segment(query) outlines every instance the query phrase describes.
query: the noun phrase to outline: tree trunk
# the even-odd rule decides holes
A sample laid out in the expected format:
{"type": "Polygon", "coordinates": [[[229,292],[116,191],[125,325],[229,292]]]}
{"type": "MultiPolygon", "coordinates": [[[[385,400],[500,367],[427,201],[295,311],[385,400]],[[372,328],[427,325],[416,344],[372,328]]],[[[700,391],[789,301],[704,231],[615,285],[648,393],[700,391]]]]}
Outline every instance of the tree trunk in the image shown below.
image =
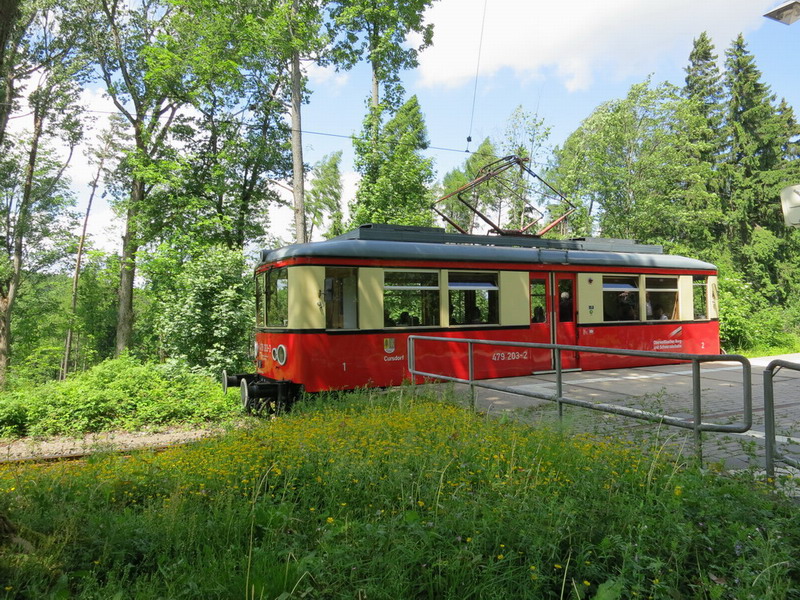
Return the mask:
{"type": "Polygon", "coordinates": [[[13,38],[12,34],[19,18],[21,0],[0,0],[0,146],[3,142],[9,118],[12,111],[13,91],[13,77],[10,73],[11,69],[9,55],[14,51],[11,47],[13,38]]]}
{"type": "Polygon", "coordinates": [[[34,108],[34,127],[25,178],[22,196],[19,206],[16,225],[13,234],[12,265],[12,272],[0,296],[0,389],[5,388],[10,355],[11,316],[19,286],[23,260],[23,247],[29,219],[30,205],[32,201],[33,180],[38,154],[38,144],[43,131],[44,117],[43,112],[38,105],[34,108]]]}
{"type": "Polygon", "coordinates": [[[377,71],[377,64],[373,62],[371,66],[372,76],[371,100],[371,104],[373,109],[377,112],[379,105],[379,79],[377,71]]]}
{"type": "Polygon", "coordinates": [[[306,234],[306,222],[304,200],[304,176],[302,142],[301,116],[302,84],[299,53],[295,50],[292,55],[292,71],[291,75],[292,135],[293,177],[293,191],[295,226],[295,239],[297,243],[303,243],[307,241],[306,234]]]}
{"type": "Polygon", "coordinates": [[[132,182],[132,187],[126,221],[126,229],[123,238],[120,278],[118,290],[118,307],[115,355],[118,356],[130,347],[132,338],[134,314],[133,309],[133,295],[135,275],[135,264],[138,247],[138,240],[135,223],[137,208],[143,200],[145,192],[144,181],[136,177],[132,182]]]}
{"type": "Polygon", "coordinates": [[[101,156],[97,171],[91,185],[92,190],[88,201],[76,258],[76,264],[73,276],[71,299],[70,321],[66,335],[64,355],[62,361],[60,380],[66,379],[69,369],[69,365],[73,333],[73,322],[76,312],[78,288],[83,249],[85,244],[86,234],[91,208],[101,174],[104,162],[104,158],[101,156]]]}

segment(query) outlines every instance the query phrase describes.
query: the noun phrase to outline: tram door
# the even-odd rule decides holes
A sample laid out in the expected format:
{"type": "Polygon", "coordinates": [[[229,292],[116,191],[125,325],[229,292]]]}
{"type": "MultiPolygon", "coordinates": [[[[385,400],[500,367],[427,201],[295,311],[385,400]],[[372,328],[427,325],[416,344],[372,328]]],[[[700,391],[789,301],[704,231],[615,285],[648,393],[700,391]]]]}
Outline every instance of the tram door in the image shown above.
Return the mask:
{"type": "MultiPolygon", "coordinates": [[[[554,302],[558,301],[554,322],[554,344],[577,345],[576,303],[575,290],[575,274],[550,274],[554,279],[554,302]]],[[[561,352],[562,369],[574,369],[578,367],[577,352],[561,352]]]]}
{"type": "MultiPolygon", "coordinates": [[[[532,273],[530,277],[531,323],[531,341],[539,343],[551,343],[577,345],[577,334],[575,308],[575,274],[538,274],[532,273]]],[[[550,351],[532,349],[533,359],[532,372],[554,370],[554,353],[550,351]]],[[[577,368],[577,355],[572,352],[562,352],[562,368],[567,369],[577,368]]]]}

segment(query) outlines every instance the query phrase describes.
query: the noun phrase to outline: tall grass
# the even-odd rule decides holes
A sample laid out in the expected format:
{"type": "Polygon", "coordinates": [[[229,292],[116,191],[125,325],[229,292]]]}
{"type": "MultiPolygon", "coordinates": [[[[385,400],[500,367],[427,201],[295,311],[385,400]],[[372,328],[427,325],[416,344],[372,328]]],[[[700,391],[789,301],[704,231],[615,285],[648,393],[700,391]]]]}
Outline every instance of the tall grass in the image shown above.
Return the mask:
{"type": "Polygon", "coordinates": [[[732,479],[686,467],[664,454],[647,454],[626,443],[479,417],[451,403],[412,397],[403,391],[383,396],[368,394],[320,398],[278,419],[215,439],[157,454],[143,453],[127,458],[108,455],[82,463],[0,468],[0,508],[34,547],[32,553],[7,541],[0,555],[0,594],[10,598],[387,598],[788,598],[800,596],[800,575],[795,558],[800,550],[800,522],[796,508],[769,488],[747,479],[732,479]]]}

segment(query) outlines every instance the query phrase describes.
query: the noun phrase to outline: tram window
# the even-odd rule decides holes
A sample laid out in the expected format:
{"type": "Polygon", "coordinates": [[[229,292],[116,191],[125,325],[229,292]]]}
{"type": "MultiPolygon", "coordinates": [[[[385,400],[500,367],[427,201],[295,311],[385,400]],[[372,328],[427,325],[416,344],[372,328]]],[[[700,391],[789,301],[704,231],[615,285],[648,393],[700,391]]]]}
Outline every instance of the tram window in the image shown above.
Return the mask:
{"type": "Polygon", "coordinates": [[[639,277],[603,276],[603,307],[604,321],[623,321],[640,320],[639,311],[639,277]]]}
{"type": "Polygon", "coordinates": [[[288,298],[289,294],[288,283],[288,273],[286,267],[268,270],[266,281],[266,327],[284,327],[288,325],[288,298]]]}
{"type": "Polygon", "coordinates": [[[386,270],[384,274],[384,323],[386,327],[433,326],[438,326],[440,322],[439,303],[440,292],[439,283],[439,273],[435,271],[394,271],[386,270]]]}
{"type": "Polygon", "coordinates": [[[256,326],[260,328],[264,327],[265,322],[264,315],[264,287],[265,275],[263,272],[256,274],[255,279],[256,301],[256,326]]]}
{"type": "Polygon", "coordinates": [[[677,320],[679,316],[678,291],[678,283],[677,278],[671,277],[646,277],[645,281],[646,289],[646,316],[647,320],[677,320]]]}
{"type": "Polygon", "coordinates": [[[328,267],[325,271],[325,297],[326,329],[358,329],[358,289],[357,268],[350,268],[328,267]]]}
{"type": "Polygon", "coordinates": [[[450,315],[450,324],[499,324],[498,273],[450,272],[448,284],[450,315]]]}
{"type": "Polygon", "coordinates": [[[546,298],[546,293],[545,282],[542,280],[532,280],[530,285],[531,307],[531,323],[543,323],[547,321],[546,298]]]}
{"type": "Polygon", "coordinates": [[[693,276],[693,311],[694,319],[699,320],[708,319],[707,294],[707,277],[703,276],[693,276]]]}

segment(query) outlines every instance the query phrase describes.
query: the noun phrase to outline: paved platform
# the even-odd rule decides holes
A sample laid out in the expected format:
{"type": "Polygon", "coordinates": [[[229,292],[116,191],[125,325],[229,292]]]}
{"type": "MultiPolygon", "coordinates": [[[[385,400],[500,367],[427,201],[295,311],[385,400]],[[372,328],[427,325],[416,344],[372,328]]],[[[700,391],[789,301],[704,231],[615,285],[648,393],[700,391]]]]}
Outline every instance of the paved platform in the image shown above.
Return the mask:
{"type": "MultiPolygon", "coordinates": [[[[691,364],[671,365],[599,371],[576,371],[563,373],[563,396],[598,403],[613,404],[680,418],[688,423],[693,422],[691,364]]],[[[753,427],[744,434],[704,432],[702,436],[702,457],[704,464],[717,463],[726,469],[765,468],[763,371],[776,358],[800,364],[800,353],[751,359],[753,427]]],[[[695,454],[694,431],[576,407],[564,406],[564,420],[572,430],[626,438],[647,440],[648,444],[661,443],[689,457],[695,454]]],[[[743,366],[737,362],[716,362],[701,364],[702,422],[722,424],[743,423],[743,366]]],[[[800,461],[800,372],[782,369],[773,377],[777,438],[780,452],[800,461]]],[[[529,422],[558,422],[555,402],[479,388],[476,395],[477,409],[489,413],[513,413],[514,417],[529,422]]],[[[556,374],[548,373],[526,377],[492,380],[493,384],[507,386],[514,390],[556,395],[556,374]]],[[[777,464],[778,472],[795,475],[797,471],[777,464]]]]}

